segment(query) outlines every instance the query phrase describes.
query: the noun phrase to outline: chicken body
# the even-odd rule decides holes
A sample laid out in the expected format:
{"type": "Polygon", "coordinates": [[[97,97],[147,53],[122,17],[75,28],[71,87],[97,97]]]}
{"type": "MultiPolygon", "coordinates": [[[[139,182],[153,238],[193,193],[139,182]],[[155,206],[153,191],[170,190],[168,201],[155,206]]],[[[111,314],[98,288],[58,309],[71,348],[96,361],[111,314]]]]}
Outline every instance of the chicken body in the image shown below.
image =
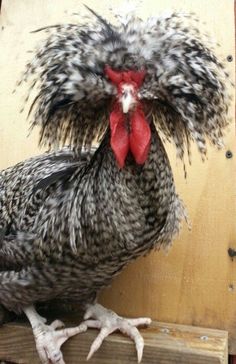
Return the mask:
{"type": "Polygon", "coordinates": [[[40,127],[40,142],[50,147],[68,144],[70,149],[37,157],[3,171],[0,177],[0,303],[8,309],[17,312],[24,311],[32,326],[41,363],[65,364],[59,347],[67,338],[90,327],[102,330],[92,345],[88,358],[97,350],[106,336],[118,329],[135,340],[139,362],[142,356],[143,340],[136,327],[141,324],[150,324],[150,318],[124,319],[94,303],[99,290],[104,287],[132,260],[147,253],[152,249],[169,246],[185,214],[183,206],[176,193],[170,164],[161,140],[172,141],[176,148],[178,157],[183,161],[186,150],[190,159],[190,141],[195,142],[204,160],[207,150],[207,138],[214,146],[221,147],[223,134],[229,123],[227,113],[230,97],[226,85],[230,75],[215,55],[213,47],[206,36],[200,36],[198,20],[193,16],[183,13],[174,13],[142,20],[134,14],[117,15],[117,25],[111,24],[89,8],[93,18],[83,24],[70,24],[50,26],[37,31],[45,31],[48,36],[36,51],[33,59],[28,64],[22,81],[30,81],[29,96],[34,88],[38,91],[29,111],[32,116],[31,127],[40,127]],[[76,302],[86,309],[84,326],[58,333],[58,322],[47,326],[44,319],[38,315],[33,306],[36,302],[45,302],[53,300],[76,302]],[[90,158],[82,150],[90,151],[94,139],[102,141],[98,148],[90,158]]]}
{"type": "Polygon", "coordinates": [[[146,164],[138,167],[129,156],[125,169],[119,169],[109,144],[109,137],[105,137],[100,147],[88,161],[77,161],[70,150],[47,154],[28,160],[2,172],[1,177],[1,222],[3,234],[1,239],[2,271],[0,275],[0,302],[10,310],[21,311],[22,307],[36,302],[54,299],[75,301],[83,305],[94,300],[98,291],[109,284],[111,280],[127,263],[154,248],[170,242],[174,234],[178,231],[179,223],[183,216],[183,208],[176,194],[171,170],[166,153],[157,133],[153,131],[150,155],[146,164]]]}

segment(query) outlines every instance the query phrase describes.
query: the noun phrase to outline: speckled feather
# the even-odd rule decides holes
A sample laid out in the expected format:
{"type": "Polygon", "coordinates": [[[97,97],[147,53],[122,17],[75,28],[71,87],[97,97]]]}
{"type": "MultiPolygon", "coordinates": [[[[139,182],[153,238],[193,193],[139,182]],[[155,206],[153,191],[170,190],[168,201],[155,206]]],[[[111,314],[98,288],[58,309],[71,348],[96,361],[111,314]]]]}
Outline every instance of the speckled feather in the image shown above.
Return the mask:
{"type": "Polygon", "coordinates": [[[201,154],[206,155],[206,137],[216,146],[222,146],[222,132],[228,123],[227,114],[229,95],[226,86],[230,82],[229,76],[221,62],[216,58],[213,47],[213,43],[207,36],[200,33],[198,19],[192,14],[173,13],[157,17],[153,17],[143,20],[132,15],[117,17],[118,25],[105,24],[93,15],[84,25],[67,24],[43,29],[50,34],[37,51],[34,59],[28,65],[23,80],[31,79],[31,86],[39,88],[36,99],[31,108],[33,113],[32,126],[39,125],[41,132],[41,141],[51,146],[69,143],[73,148],[80,149],[83,144],[89,148],[94,137],[104,133],[108,125],[108,117],[112,101],[116,92],[114,87],[105,76],[104,69],[106,65],[118,70],[145,69],[147,73],[140,91],[140,97],[147,106],[147,112],[151,113],[158,129],[174,142],[179,157],[183,158],[185,146],[191,139],[195,141],[201,154]]]}
{"type": "Polygon", "coordinates": [[[48,37],[37,51],[34,60],[28,64],[23,80],[31,79],[31,87],[37,87],[38,94],[31,108],[32,125],[40,128],[40,140],[51,147],[68,144],[69,148],[30,159],[2,172],[0,179],[0,253],[1,261],[0,284],[0,302],[10,310],[20,312],[25,305],[57,299],[75,301],[83,305],[94,300],[98,291],[109,284],[113,278],[131,261],[155,248],[168,247],[179,230],[180,224],[185,215],[184,208],[176,192],[170,164],[159,134],[173,140],[179,157],[183,158],[185,148],[191,139],[195,141],[201,154],[206,155],[205,138],[220,147],[223,130],[228,124],[226,115],[229,98],[225,85],[228,75],[210,48],[202,42],[196,25],[186,26],[192,17],[188,15],[174,13],[167,16],[142,20],[132,16],[122,18],[117,16],[118,24],[114,26],[93,15],[94,20],[82,25],[69,24],[46,28],[48,37]],[[104,74],[105,64],[117,70],[145,69],[147,73],[139,95],[143,101],[145,113],[152,132],[150,152],[144,166],[136,165],[132,156],[128,155],[124,169],[119,169],[110,145],[109,115],[116,91],[104,74]],[[94,137],[102,138],[96,151],[90,149],[94,137]]]}

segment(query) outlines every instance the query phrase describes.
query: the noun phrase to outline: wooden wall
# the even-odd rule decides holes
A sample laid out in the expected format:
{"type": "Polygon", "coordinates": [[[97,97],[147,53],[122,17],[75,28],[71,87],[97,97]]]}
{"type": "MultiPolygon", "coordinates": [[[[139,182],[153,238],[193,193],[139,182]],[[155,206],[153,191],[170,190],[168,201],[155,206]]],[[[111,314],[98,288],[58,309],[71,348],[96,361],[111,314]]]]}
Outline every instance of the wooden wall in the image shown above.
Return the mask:
{"type": "MultiPolygon", "coordinates": [[[[161,252],[154,252],[146,258],[142,258],[128,267],[101,296],[100,301],[124,315],[148,315],[157,320],[202,326],[229,330],[230,336],[230,351],[236,354],[236,262],[230,259],[227,252],[229,247],[236,248],[236,209],[235,168],[236,164],[234,106],[231,107],[232,122],[225,140],[225,149],[218,151],[209,148],[208,161],[203,164],[194,149],[192,167],[188,168],[188,178],[184,179],[182,165],[177,161],[173,150],[169,148],[177,189],[188,209],[192,224],[191,232],[185,226],[168,255],[161,252]],[[232,151],[234,157],[226,159],[226,150],[232,151]]],[[[105,16],[109,16],[108,1],[82,0],[3,0],[2,4],[0,34],[0,167],[4,168],[32,155],[39,153],[37,146],[37,130],[28,138],[26,112],[20,113],[24,93],[22,89],[15,94],[11,93],[29,56],[29,52],[38,41],[40,34],[32,34],[29,32],[42,26],[79,19],[73,13],[84,14],[83,3],[87,4],[105,16]]],[[[222,46],[221,50],[222,56],[227,62],[227,55],[234,55],[235,48],[234,31],[234,0],[195,1],[185,0],[178,2],[171,0],[146,0],[140,7],[139,13],[144,17],[171,8],[179,8],[178,3],[185,10],[194,10],[202,20],[206,22],[205,26],[222,46]]],[[[234,79],[234,59],[226,65],[234,79]]]]}

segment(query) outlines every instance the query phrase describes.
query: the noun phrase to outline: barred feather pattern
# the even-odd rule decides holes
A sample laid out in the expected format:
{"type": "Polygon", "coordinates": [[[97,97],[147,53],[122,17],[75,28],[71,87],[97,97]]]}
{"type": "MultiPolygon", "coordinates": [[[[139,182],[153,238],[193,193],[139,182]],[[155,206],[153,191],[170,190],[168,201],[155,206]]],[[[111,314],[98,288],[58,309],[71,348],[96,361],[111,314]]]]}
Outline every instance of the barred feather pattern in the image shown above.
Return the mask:
{"type": "Polygon", "coordinates": [[[147,73],[139,95],[147,109],[147,113],[151,110],[158,130],[162,131],[166,138],[173,141],[177,149],[177,157],[183,158],[185,149],[189,150],[189,142],[193,139],[204,159],[206,152],[206,139],[221,148],[223,132],[228,123],[227,110],[230,99],[229,91],[226,85],[230,83],[229,76],[223,65],[215,55],[214,45],[209,36],[200,33],[198,20],[194,14],[172,13],[143,20],[133,15],[117,16],[117,25],[110,24],[93,12],[86,23],[61,25],[41,29],[49,35],[38,49],[35,57],[28,65],[23,80],[31,79],[31,87],[38,86],[37,96],[30,111],[34,111],[32,126],[39,125],[41,132],[41,142],[51,145],[63,145],[67,143],[76,150],[80,150],[83,145],[89,149],[94,138],[103,135],[107,128],[109,112],[117,91],[106,77],[104,71],[106,65],[118,70],[136,70],[145,69],[147,73]]]}
{"type": "Polygon", "coordinates": [[[189,153],[191,140],[195,141],[202,156],[206,154],[206,137],[215,145],[220,146],[223,132],[228,123],[226,114],[229,100],[228,92],[225,85],[229,77],[207,42],[207,37],[201,38],[196,21],[190,15],[173,13],[169,15],[142,20],[132,15],[117,18],[117,25],[110,24],[92,11],[92,19],[84,24],[58,25],[44,29],[48,36],[36,53],[35,58],[28,65],[23,81],[31,80],[30,92],[35,87],[38,93],[31,107],[32,127],[39,126],[41,143],[59,147],[67,143],[69,148],[30,159],[2,172],[0,176],[0,256],[1,260],[0,285],[0,303],[10,310],[20,312],[24,305],[56,299],[74,301],[83,305],[94,300],[98,291],[109,284],[113,278],[131,261],[155,248],[169,247],[185,216],[184,207],[176,192],[170,164],[160,135],[173,142],[177,148],[177,154],[182,160],[186,148],[189,153]],[[104,71],[106,64],[117,71],[146,69],[146,77],[138,93],[152,134],[149,155],[144,165],[135,164],[132,155],[128,155],[124,168],[119,169],[110,145],[109,115],[116,96],[116,90],[106,77],[104,71]],[[99,147],[94,152],[91,147],[94,138],[100,139],[99,147]]]}
{"type": "Polygon", "coordinates": [[[181,221],[185,215],[182,203],[176,194],[171,169],[162,143],[153,125],[151,151],[146,164],[142,166],[135,165],[130,154],[124,169],[117,168],[116,161],[109,145],[109,134],[106,135],[97,151],[86,160],[78,160],[75,154],[66,149],[60,152],[54,152],[28,160],[2,172],[0,185],[1,195],[0,206],[1,222],[0,259],[1,263],[0,282],[0,302],[11,311],[20,312],[23,306],[35,302],[43,302],[52,300],[73,301],[83,305],[93,300],[100,289],[108,285],[114,277],[131,261],[139,256],[147,254],[151,249],[169,246],[174,236],[178,233],[181,221]]]}

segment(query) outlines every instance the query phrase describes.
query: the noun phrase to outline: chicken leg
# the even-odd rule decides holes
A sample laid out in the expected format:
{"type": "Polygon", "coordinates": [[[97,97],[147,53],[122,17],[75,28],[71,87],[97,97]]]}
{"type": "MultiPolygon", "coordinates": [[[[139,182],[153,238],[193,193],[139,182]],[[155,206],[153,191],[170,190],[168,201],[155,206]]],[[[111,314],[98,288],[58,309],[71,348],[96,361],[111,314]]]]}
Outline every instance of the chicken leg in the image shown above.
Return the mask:
{"type": "Polygon", "coordinates": [[[57,320],[53,321],[50,325],[46,325],[46,319],[42,317],[38,314],[33,306],[24,307],[24,311],[29,320],[32,327],[38,353],[42,364],[65,364],[62,353],[60,349],[63,343],[69,338],[79,333],[81,333],[87,330],[87,325],[82,324],[77,327],[57,330],[65,326],[61,321],[57,320]]]}
{"type": "Polygon", "coordinates": [[[140,363],[142,359],[144,345],[144,341],[141,335],[136,326],[145,325],[150,325],[152,319],[148,318],[138,318],[132,319],[124,318],[119,316],[114,312],[105,308],[99,304],[95,304],[91,305],[87,305],[87,309],[84,317],[85,321],[82,323],[88,328],[95,328],[100,329],[100,332],[92,344],[88,355],[86,360],[89,360],[92,356],[100,347],[104,339],[110,334],[115,331],[119,330],[124,334],[130,337],[135,343],[137,354],[138,363],[140,363]]]}

